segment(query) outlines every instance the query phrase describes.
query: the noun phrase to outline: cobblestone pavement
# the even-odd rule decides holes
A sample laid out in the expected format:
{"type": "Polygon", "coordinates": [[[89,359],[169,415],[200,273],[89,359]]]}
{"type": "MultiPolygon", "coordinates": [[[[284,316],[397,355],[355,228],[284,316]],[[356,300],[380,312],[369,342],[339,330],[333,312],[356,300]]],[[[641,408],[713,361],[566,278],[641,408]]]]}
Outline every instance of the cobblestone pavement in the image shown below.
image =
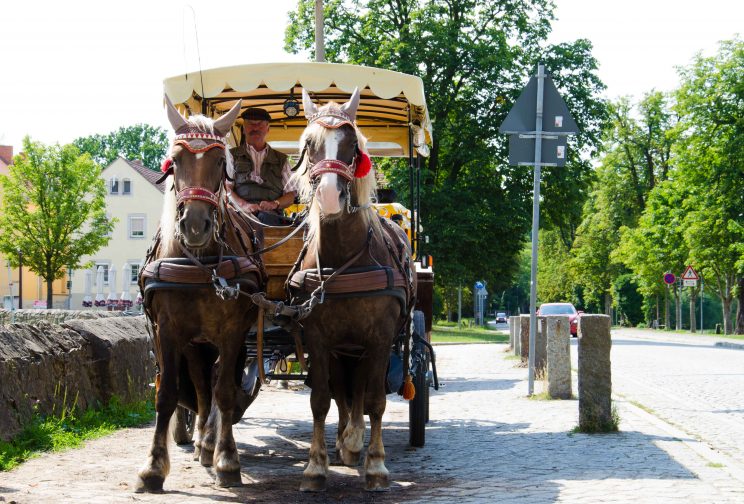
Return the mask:
{"type": "MultiPolygon", "coordinates": [[[[180,503],[185,502],[379,502],[538,503],[571,502],[583,503],[632,502],[727,503],[744,502],[744,471],[735,463],[722,465],[717,453],[683,431],[634,406],[627,398],[616,399],[622,427],[618,434],[588,435],[571,433],[578,421],[577,400],[550,401],[527,399],[527,369],[516,366],[503,345],[436,346],[442,388],[431,395],[429,424],[425,448],[407,448],[408,405],[398,399],[389,400],[385,417],[384,438],[393,487],[388,492],[373,494],[362,491],[361,468],[332,467],[326,494],[306,495],[297,491],[311,433],[311,418],[307,391],[282,390],[272,386],[262,392],[235,430],[241,456],[244,486],[236,489],[215,489],[209,471],[189,459],[191,448],[171,447],[172,470],[162,495],[133,494],[132,485],[137,467],[143,463],[153,428],[131,429],[89,443],[82,449],[47,455],[30,461],[15,471],[0,474],[0,501],[25,503],[40,502],[180,503]]],[[[328,443],[332,445],[336,419],[329,414],[328,443]]]]}

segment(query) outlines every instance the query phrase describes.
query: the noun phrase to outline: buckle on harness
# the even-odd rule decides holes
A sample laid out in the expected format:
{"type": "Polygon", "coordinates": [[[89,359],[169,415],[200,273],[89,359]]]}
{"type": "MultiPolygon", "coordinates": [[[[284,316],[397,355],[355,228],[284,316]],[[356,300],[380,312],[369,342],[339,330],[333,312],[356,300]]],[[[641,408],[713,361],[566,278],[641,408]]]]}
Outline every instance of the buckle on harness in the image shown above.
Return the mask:
{"type": "Polygon", "coordinates": [[[216,295],[222,300],[237,299],[240,293],[240,284],[238,284],[234,287],[229,286],[225,278],[221,277],[217,275],[216,270],[213,270],[212,275],[212,282],[215,288],[216,295]]]}

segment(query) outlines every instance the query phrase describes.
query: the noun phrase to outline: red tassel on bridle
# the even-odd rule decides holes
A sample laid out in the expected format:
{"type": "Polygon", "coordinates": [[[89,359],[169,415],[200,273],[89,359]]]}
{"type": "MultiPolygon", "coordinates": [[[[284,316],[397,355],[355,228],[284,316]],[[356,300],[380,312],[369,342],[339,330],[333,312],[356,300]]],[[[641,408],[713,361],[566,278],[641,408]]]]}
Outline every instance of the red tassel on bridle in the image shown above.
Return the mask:
{"type": "Polygon", "coordinates": [[[371,159],[367,153],[359,151],[356,159],[356,168],[354,174],[356,178],[363,178],[368,174],[371,169],[372,165],[371,159]]]}
{"type": "Polygon", "coordinates": [[[164,173],[168,172],[173,162],[174,161],[170,158],[166,158],[163,162],[161,166],[161,171],[164,173]]]}

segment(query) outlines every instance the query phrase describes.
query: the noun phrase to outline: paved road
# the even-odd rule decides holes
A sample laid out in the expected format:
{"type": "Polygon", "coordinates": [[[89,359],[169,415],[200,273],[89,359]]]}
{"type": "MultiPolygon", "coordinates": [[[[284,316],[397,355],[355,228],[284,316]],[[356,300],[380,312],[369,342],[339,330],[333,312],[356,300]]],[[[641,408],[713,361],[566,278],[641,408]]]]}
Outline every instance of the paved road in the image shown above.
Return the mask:
{"type": "Polygon", "coordinates": [[[620,329],[613,331],[612,362],[613,391],[618,395],[634,402],[649,410],[656,416],[677,427],[689,435],[702,441],[713,449],[744,465],[744,345],[738,340],[739,350],[714,345],[727,340],[721,338],[662,333],[650,330],[620,329]]]}
{"type": "MultiPolygon", "coordinates": [[[[621,396],[616,401],[621,419],[621,433],[605,435],[572,434],[578,418],[578,401],[544,401],[527,399],[527,370],[509,358],[504,345],[437,346],[439,368],[445,387],[431,395],[431,420],[424,449],[407,448],[407,404],[397,399],[389,401],[384,430],[388,465],[393,483],[389,493],[365,494],[361,468],[332,467],[328,491],[322,495],[299,494],[298,487],[311,433],[308,391],[288,391],[271,387],[262,393],[235,430],[242,461],[244,487],[226,490],[213,488],[210,472],[190,460],[190,449],[172,447],[172,470],[162,495],[132,494],[132,484],[137,467],[143,462],[152,429],[129,429],[89,444],[83,449],[48,455],[30,461],[14,472],[0,474],[0,501],[25,503],[46,502],[164,502],[324,502],[511,503],[604,503],[615,502],[744,503],[744,472],[736,461],[722,464],[719,454],[688,434],[637,407],[621,396]]],[[[614,351],[615,366],[625,361],[617,351],[627,351],[620,337],[614,351]]],[[[628,390],[616,372],[615,378],[621,393],[628,390]]],[[[332,443],[333,427],[328,429],[328,443],[332,443]]],[[[637,402],[653,408],[643,397],[637,402]]]]}

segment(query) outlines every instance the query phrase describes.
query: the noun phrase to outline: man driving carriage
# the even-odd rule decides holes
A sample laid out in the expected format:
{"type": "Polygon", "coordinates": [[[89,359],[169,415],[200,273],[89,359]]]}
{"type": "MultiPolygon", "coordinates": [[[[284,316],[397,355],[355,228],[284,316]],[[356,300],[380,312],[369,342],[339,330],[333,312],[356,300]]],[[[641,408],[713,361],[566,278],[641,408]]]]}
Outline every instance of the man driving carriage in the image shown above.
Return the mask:
{"type": "Polygon", "coordinates": [[[288,185],[291,174],[290,164],[286,155],[273,149],[265,140],[269,131],[270,114],[265,110],[258,108],[248,108],[241,116],[243,120],[243,134],[244,142],[230,151],[233,158],[233,171],[227,174],[234,180],[227,185],[230,196],[234,203],[247,213],[256,214],[260,221],[270,225],[279,225],[283,223],[282,210],[294,203],[296,191],[288,185]]]}

